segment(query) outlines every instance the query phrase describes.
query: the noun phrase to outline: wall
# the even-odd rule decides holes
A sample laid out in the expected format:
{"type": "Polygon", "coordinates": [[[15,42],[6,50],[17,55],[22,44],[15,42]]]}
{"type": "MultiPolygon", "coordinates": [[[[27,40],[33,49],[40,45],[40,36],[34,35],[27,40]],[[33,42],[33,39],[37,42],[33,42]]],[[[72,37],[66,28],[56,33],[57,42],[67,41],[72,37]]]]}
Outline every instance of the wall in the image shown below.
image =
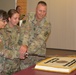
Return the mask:
{"type": "MultiPolygon", "coordinates": [[[[76,0],[43,0],[47,2],[48,6],[47,18],[49,22],[50,20],[51,24],[51,34],[47,42],[47,48],[54,48],[63,49],[76,50],[76,20],[75,22],[76,18],[76,3],[75,5],[76,1],[76,0]]],[[[27,3],[28,3],[28,7],[27,11],[30,12],[31,11],[35,11],[35,7],[36,7],[38,1],[41,1],[39,0],[30,0],[32,1],[28,0],[27,3]]]]}
{"type": "Polygon", "coordinates": [[[51,36],[48,41],[47,43],[47,47],[56,48],[63,49],[67,49],[76,50],[76,28],[75,30],[76,26],[75,27],[76,22],[75,19],[76,21],[76,14],[75,16],[76,12],[76,8],[75,10],[76,4],[75,5],[76,1],[76,0],[50,0],[50,6],[51,4],[50,11],[50,19],[52,26],[52,31],[51,36]]]}
{"type": "Polygon", "coordinates": [[[0,0],[0,9],[3,9],[7,11],[12,8],[15,8],[15,0],[0,0]]]}

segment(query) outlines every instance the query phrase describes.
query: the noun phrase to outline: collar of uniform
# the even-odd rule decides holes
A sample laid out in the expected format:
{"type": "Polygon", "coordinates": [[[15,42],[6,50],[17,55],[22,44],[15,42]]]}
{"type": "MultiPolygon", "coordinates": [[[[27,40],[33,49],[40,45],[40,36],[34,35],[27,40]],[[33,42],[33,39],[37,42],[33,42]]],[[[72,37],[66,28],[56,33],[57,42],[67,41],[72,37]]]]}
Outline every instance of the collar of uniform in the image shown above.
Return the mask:
{"type": "Polygon", "coordinates": [[[5,28],[6,31],[12,32],[14,30],[12,29],[16,30],[13,28],[16,28],[16,26],[12,27],[12,28],[7,24],[5,28]]]}
{"type": "Polygon", "coordinates": [[[45,17],[41,20],[38,21],[36,18],[36,16],[35,14],[32,20],[32,22],[36,24],[36,23],[40,22],[38,23],[43,22],[46,20],[46,17],[45,17]]]}

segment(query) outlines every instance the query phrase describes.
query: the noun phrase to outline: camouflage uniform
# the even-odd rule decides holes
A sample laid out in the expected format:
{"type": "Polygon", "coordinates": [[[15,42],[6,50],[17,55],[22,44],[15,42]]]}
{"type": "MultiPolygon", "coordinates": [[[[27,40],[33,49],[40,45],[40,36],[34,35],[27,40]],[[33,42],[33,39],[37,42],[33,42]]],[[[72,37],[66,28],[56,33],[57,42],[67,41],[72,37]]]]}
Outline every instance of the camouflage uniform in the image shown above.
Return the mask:
{"type": "Polygon", "coordinates": [[[5,37],[6,38],[5,41],[5,45],[4,45],[6,49],[15,50],[19,50],[20,46],[18,46],[18,42],[19,38],[20,34],[19,36],[20,30],[19,26],[15,26],[12,28],[9,27],[9,25],[7,25],[4,30],[5,30],[5,32],[7,36],[7,38],[5,37]],[[8,39],[8,37],[9,37],[9,38],[8,39]]]}
{"type": "MultiPolygon", "coordinates": [[[[3,33],[1,33],[3,37],[2,39],[3,41],[3,46],[2,44],[3,48],[2,50],[0,47],[1,51],[0,49],[0,54],[2,58],[3,59],[0,59],[1,60],[2,60],[1,64],[3,62],[2,66],[3,64],[3,70],[2,70],[5,74],[3,75],[10,75],[14,72],[18,71],[20,69],[19,64],[20,66],[20,59],[18,59],[19,57],[19,51],[18,51],[20,47],[18,44],[19,32],[18,28],[16,25],[14,28],[10,28],[8,24],[5,28],[5,30],[4,28],[1,32],[3,33]]],[[[0,68],[1,70],[1,66],[0,68]]]]}
{"type": "Polygon", "coordinates": [[[19,41],[21,44],[29,46],[28,47],[28,52],[27,50],[28,54],[28,58],[27,58],[24,60],[22,60],[21,65],[21,69],[27,68],[28,66],[32,65],[41,60],[45,58],[41,57],[46,55],[46,41],[51,31],[51,27],[50,23],[47,22],[45,17],[42,21],[37,21],[34,13],[29,13],[27,16],[26,23],[22,25],[22,28],[21,35],[25,37],[21,37],[19,41]],[[21,41],[22,38],[23,41],[21,41]]]}
{"type": "MultiPolygon", "coordinates": [[[[3,52],[1,52],[3,48],[3,37],[1,31],[3,29],[0,29],[0,73],[3,71],[3,67],[5,66],[3,66],[5,62],[5,58],[3,56],[2,58],[3,52]]],[[[0,75],[1,75],[2,74],[0,74],[0,75]]]]}

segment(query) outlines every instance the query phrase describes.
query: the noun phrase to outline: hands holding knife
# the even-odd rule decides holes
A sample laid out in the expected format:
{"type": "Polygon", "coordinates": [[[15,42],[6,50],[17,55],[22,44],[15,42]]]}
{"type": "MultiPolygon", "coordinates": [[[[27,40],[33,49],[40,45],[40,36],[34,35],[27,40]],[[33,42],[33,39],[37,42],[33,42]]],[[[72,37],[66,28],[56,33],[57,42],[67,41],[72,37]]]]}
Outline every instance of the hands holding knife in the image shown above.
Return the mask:
{"type": "Polygon", "coordinates": [[[28,54],[27,53],[28,47],[26,45],[22,45],[20,48],[19,52],[20,54],[20,59],[25,59],[26,58],[28,54]]]}

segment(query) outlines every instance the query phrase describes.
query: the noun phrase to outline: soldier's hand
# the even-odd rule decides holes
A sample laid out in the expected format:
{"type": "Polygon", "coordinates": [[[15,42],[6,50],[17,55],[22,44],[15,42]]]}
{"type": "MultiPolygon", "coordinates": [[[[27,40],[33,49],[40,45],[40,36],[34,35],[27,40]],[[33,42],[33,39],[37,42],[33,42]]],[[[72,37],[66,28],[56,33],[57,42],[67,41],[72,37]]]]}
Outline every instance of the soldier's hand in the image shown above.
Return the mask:
{"type": "Polygon", "coordinates": [[[28,48],[26,47],[28,46],[24,45],[22,46],[21,46],[19,51],[20,53],[20,59],[25,59],[25,53],[26,53],[28,48]]]}

